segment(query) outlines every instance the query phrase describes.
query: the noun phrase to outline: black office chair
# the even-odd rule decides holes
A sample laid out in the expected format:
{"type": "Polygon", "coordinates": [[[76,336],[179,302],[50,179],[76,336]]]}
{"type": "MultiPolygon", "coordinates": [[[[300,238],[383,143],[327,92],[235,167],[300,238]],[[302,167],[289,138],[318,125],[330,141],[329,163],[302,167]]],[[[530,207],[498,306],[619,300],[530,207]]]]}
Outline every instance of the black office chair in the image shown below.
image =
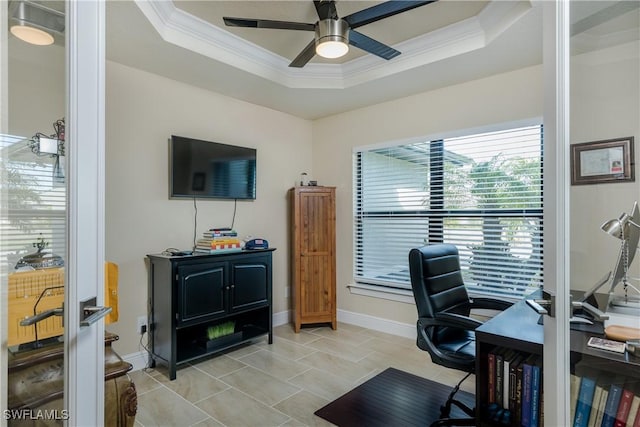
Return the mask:
{"type": "Polygon", "coordinates": [[[475,329],[483,323],[469,316],[471,309],[481,308],[496,310],[503,310],[511,306],[511,302],[490,298],[469,298],[461,275],[458,248],[450,244],[434,244],[411,250],[409,254],[409,265],[412,288],[418,312],[417,331],[417,346],[429,353],[433,362],[442,366],[467,372],[466,376],[455,386],[441,410],[440,418],[430,426],[476,425],[475,410],[455,399],[455,395],[463,381],[475,371],[475,329]],[[449,417],[452,405],[461,409],[468,417],[455,419],[449,417]]]}

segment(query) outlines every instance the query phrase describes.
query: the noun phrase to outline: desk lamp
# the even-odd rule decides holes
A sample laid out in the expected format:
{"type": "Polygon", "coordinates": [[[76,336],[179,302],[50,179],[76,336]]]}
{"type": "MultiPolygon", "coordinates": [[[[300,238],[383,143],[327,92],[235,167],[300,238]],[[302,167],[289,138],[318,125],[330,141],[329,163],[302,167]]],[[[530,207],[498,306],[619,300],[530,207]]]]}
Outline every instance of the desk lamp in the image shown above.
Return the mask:
{"type": "Polygon", "coordinates": [[[601,229],[610,235],[621,240],[621,247],[617,262],[613,272],[613,276],[609,293],[609,306],[611,311],[632,314],[638,314],[640,311],[640,298],[636,296],[629,297],[627,288],[631,287],[637,290],[634,286],[629,283],[628,269],[634,259],[640,237],[640,211],[636,201],[631,214],[624,213],[618,218],[609,220],[602,225],[601,229]],[[625,295],[622,297],[613,295],[613,292],[619,283],[622,283],[625,295]]]}

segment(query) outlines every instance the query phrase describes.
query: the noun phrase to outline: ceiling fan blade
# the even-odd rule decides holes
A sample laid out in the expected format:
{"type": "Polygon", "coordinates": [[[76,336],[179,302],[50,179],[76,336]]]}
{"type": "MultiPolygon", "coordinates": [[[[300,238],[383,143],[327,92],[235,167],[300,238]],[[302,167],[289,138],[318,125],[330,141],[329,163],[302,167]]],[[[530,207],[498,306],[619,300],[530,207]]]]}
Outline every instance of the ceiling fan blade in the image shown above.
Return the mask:
{"type": "Polygon", "coordinates": [[[300,68],[307,64],[315,55],[315,38],[307,45],[289,65],[289,67],[293,67],[300,68]]]}
{"type": "Polygon", "coordinates": [[[353,29],[400,13],[422,6],[435,2],[436,0],[423,0],[419,1],[407,0],[403,0],[399,1],[388,1],[371,7],[354,13],[343,18],[349,25],[353,29]]]}
{"type": "Polygon", "coordinates": [[[401,54],[401,52],[389,46],[375,40],[361,33],[354,30],[350,30],[349,37],[349,44],[350,44],[372,54],[376,55],[384,59],[389,60],[401,54]]]}
{"type": "Polygon", "coordinates": [[[337,11],[335,5],[335,0],[314,0],[314,4],[318,15],[320,20],[329,19],[338,19],[337,11]]]}
{"type": "Polygon", "coordinates": [[[294,30],[315,31],[315,24],[293,22],[287,21],[266,20],[262,19],[251,19],[228,17],[223,17],[224,22],[228,26],[256,28],[282,29],[289,30],[294,30]]]}

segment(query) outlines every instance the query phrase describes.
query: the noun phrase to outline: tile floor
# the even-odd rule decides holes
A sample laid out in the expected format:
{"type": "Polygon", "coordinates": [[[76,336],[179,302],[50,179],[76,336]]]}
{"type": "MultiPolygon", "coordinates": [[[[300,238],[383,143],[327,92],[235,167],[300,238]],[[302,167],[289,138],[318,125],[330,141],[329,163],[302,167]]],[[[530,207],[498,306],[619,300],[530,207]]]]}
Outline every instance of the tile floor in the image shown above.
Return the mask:
{"type": "MultiPolygon", "coordinates": [[[[388,367],[392,367],[453,386],[463,377],[464,373],[432,364],[427,353],[418,349],[412,340],[340,322],[336,331],[329,327],[305,328],[297,335],[290,324],[274,328],[273,344],[269,345],[266,338],[225,353],[178,369],[177,380],[169,381],[161,367],[131,373],[138,392],[138,411],[135,426],[320,426],[331,424],[314,415],[315,411],[388,367]]],[[[475,393],[474,376],[463,382],[462,389],[475,393]]]]}

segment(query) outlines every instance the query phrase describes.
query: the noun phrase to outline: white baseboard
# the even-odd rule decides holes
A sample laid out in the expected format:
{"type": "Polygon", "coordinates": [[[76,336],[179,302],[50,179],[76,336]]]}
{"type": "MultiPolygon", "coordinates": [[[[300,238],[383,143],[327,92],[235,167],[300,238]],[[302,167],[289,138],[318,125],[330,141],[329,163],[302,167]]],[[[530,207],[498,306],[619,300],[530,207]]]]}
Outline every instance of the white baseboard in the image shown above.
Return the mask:
{"type": "Polygon", "coordinates": [[[291,312],[292,311],[288,310],[280,312],[276,313],[275,312],[272,316],[273,325],[274,327],[283,325],[291,322],[291,312]]]}
{"type": "Polygon", "coordinates": [[[148,355],[146,351],[142,351],[133,353],[126,355],[122,357],[124,361],[129,363],[133,365],[132,371],[136,371],[141,370],[147,367],[148,361],[148,355]]]}
{"type": "MultiPolygon", "coordinates": [[[[415,339],[417,334],[415,325],[403,323],[391,320],[349,311],[343,310],[338,310],[337,315],[338,321],[379,331],[412,339],[415,339]]],[[[147,366],[148,358],[148,354],[143,351],[122,356],[124,360],[133,365],[132,372],[143,369],[147,366]]],[[[274,313],[272,319],[274,328],[291,322],[291,311],[287,310],[278,313],[274,313]]]]}
{"type": "Polygon", "coordinates": [[[416,339],[417,335],[416,325],[412,324],[408,324],[364,314],[342,310],[338,310],[337,313],[338,321],[379,331],[412,339],[416,339]]]}

